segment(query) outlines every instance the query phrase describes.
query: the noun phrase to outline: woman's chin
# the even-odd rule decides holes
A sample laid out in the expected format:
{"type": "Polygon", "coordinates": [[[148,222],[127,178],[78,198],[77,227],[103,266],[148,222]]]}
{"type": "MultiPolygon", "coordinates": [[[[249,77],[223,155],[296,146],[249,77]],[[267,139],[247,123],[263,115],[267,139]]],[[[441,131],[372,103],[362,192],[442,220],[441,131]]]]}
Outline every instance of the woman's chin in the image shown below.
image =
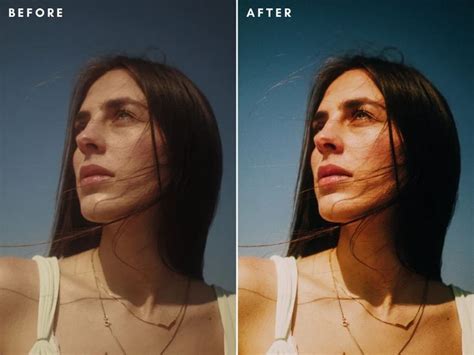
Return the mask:
{"type": "Polygon", "coordinates": [[[326,221],[328,222],[340,224],[346,223],[351,221],[354,218],[350,218],[346,215],[342,215],[339,213],[326,213],[324,214],[320,212],[321,217],[326,221]]]}
{"type": "Polygon", "coordinates": [[[98,212],[91,213],[88,211],[84,211],[86,212],[81,212],[83,218],[90,222],[101,224],[105,224],[110,223],[119,219],[121,217],[113,218],[110,214],[102,213],[96,213],[98,212]]]}
{"type": "Polygon", "coordinates": [[[122,210],[116,207],[102,205],[99,203],[94,204],[81,204],[81,213],[84,219],[90,222],[102,224],[110,223],[118,220],[122,218],[128,214],[122,210]]]}
{"type": "Polygon", "coordinates": [[[359,213],[359,209],[354,208],[354,203],[350,201],[340,201],[336,202],[330,203],[325,202],[319,203],[319,213],[322,218],[326,221],[334,223],[346,223],[354,220],[358,218],[362,213],[362,209],[359,213]]]}

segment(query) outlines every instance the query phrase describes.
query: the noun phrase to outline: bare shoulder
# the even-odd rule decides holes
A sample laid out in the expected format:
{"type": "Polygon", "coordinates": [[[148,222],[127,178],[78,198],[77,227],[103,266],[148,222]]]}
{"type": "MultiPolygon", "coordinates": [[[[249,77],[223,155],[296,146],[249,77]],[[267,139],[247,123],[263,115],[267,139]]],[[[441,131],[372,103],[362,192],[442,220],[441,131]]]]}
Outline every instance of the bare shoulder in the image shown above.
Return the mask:
{"type": "Polygon", "coordinates": [[[10,257],[0,258],[0,352],[3,350],[7,340],[12,340],[15,335],[22,333],[27,339],[28,330],[24,322],[25,321],[35,324],[34,320],[36,316],[38,306],[39,280],[39,275],[37,269],[36,262],[32,260],[10,257]]]}
{"type": "Polygon", "coordinates": [[[276,271],[274,264],[271,260],[267,259],[251,257],[240,257],[238,267],[239,275],[239,317],[250,317],[256,314],[255,310],[261,307],[263,304],[276,301],[277,286],[276,271]]]}
{"type": "Polygon", "coordinates": [[[277,280],[276,269],[272,260],[266,259],[244,257],[246,258],[239,258],[239,289],[238,300],[239,306],[238,310],[239,332],[239,353],[244,354],[265,353],[273,338],[273,334],[277,293],[277,280]]]}
{"type": "Polygon", "coordinates": [[[250,257],[240,257],[238,267],[239,275],[239,303],[240,301],[240,297],[246,297],[252,294],[257,297],[273,300],[276,300],[276,292],[277,288],[276,271],[273,261],[269,259],[250,257]]]}
{"type": "Polygon", "coordinates": [[[0,297],[2,301],[0,304],[0,309],[7,308],[18,303],[24,302],[26,300],[37,302],[38,301],[39,279],[36,262],[32,260],[12,257],[7,257],[3,258],[0,258],[0,297]]]}

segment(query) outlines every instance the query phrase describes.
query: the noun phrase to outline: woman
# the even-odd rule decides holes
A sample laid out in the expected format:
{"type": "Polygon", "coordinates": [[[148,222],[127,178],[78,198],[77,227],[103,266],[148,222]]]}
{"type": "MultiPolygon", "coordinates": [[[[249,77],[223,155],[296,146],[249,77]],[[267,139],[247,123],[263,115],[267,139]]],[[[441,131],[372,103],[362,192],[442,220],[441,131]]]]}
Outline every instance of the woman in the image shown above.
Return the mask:
{"type": "Polygon", "coordinates": [[[327,62],[318,75],[310,95],[307,121],[298,182],[292,231],[287,258],[272,257],[273,260],[242,259],[239,268],[239,352],[243,354],[259,353],[282,354],[310,353],[325,354],[472,354],[473,350],[472,318],[473,296],[455,287],[443,284],[441,280],[441,257],[445,234],[454,210],[460,171],[459,143],[453,118],[445,99],[423,75],[413,68],[381,58],[357,55],[337,58],[327,62]]]}
{"type": "Polygon", "coordinates": [[[205,285],[202,275],[204,251],[208,230],[216,208],[222,170],[221,145],[217,126],[211,107],[202,93],[187,77],[172,67],[138,58],[118,56],[96,60],[87,65],[79,76],[71,101],[69,126],[62,171],[50,258],[34,257],[35,261],[12,258],[0,259],[0,354],[96,353],[123,354],[165,353],[232,353],[234,346],[232,297],[219,288],[205,285]]]}

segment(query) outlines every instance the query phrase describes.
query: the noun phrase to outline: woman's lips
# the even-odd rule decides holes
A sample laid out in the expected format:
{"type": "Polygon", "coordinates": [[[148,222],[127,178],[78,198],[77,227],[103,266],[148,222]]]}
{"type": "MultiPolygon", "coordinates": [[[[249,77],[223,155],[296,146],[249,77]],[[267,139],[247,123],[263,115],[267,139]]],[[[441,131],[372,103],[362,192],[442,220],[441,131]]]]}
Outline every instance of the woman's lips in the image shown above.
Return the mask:
{"type": "Polygon", "coordinates": [[[324,166],[319,167],[317,174],[318,186],[321,187],[328,186],[332,184],[337,183],[341,181],[346,180],[352,177],[352,173],[341,167],[333,164],[329,164],[324,166]]]}
{"type": "Polygon", "coordinates": [[[109,179],[115,175],[112,172],[103,167],[99,165],[93,164],[81,167],[79,174],[79,182],[80,186],[84,186],[99,183],[105,180],[109,179]]]}
{"type": "Polygon", "coordinates": [[[90,175],[92,176],[88,176],[80,180],[80,185],[83,186],[89,185],[93,184],[98,183],[111,178],[111,176],[105,175],[90,175]]]}
{"type": "Polygon", "coordinates": [[[349,176],[345,175],[331,175],[322,178],[318,180],[318,186],[320,187],[324,187],[332,184],[337,183],[341,181],[349,179],[349,176]]]}

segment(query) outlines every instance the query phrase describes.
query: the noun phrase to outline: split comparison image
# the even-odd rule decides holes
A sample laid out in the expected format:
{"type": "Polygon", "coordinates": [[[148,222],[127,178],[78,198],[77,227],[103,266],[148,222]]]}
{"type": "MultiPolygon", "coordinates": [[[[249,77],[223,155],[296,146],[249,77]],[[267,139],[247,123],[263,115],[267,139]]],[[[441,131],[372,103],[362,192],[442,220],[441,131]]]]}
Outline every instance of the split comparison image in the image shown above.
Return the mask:
{"type": "Polygon", "coordinates": [[[97,354],[246,354],[474,355],[474,284],[473,207],[474,151],[472,118],[472,42],[474,5],[468,0],[400,3],[367,1],[194,1],[186,0],[74,2],[0,0],[0,223],[0,355],[97,354]]]}

